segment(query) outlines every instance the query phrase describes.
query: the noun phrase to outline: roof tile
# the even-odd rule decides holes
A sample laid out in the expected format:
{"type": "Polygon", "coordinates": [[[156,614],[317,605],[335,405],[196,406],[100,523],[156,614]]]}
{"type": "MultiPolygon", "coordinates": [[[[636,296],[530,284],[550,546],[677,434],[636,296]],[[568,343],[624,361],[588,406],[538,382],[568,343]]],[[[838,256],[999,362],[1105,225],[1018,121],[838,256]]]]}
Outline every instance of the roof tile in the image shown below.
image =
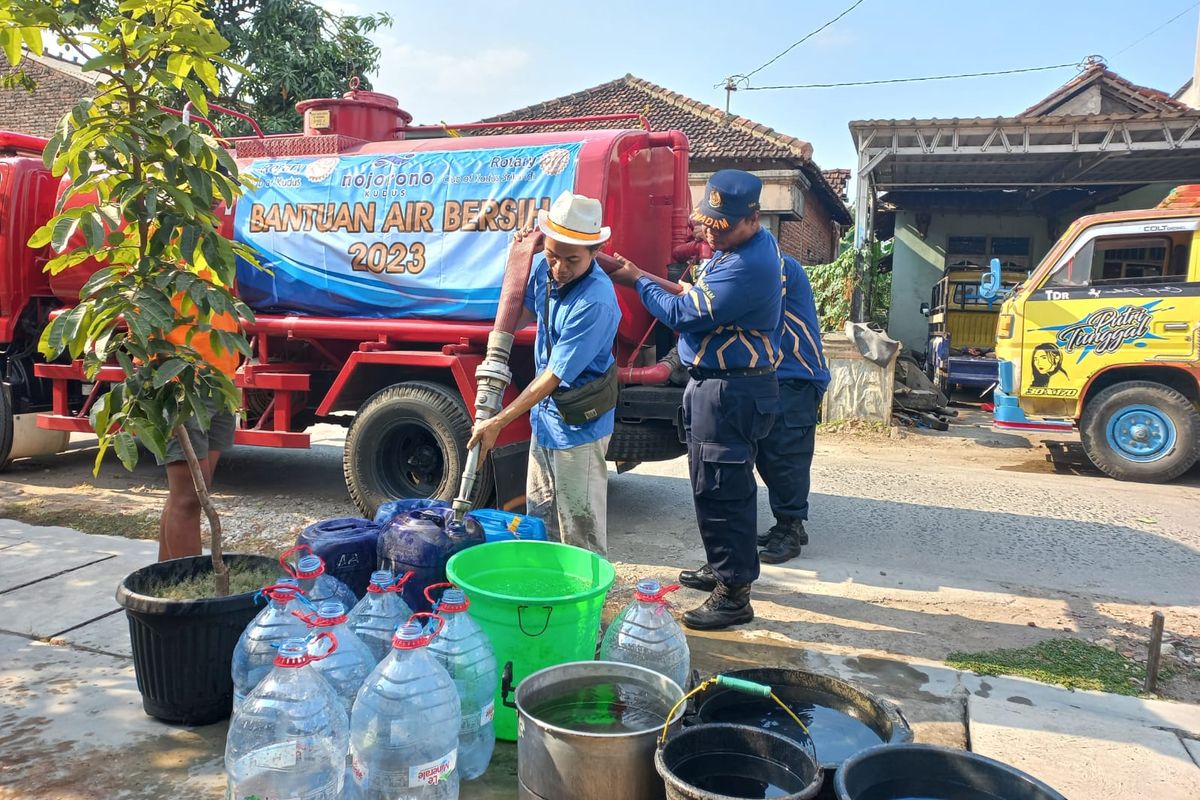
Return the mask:
{"type": "MultiPolygon", "coordinates": [[[[624,77],[585,90],[486,119],[486,122],[629,113],[643,113],[655,130],[681,129],[687,136],[691,147],[690,158],[701,168],[739,162],[748,168],[771,162],[778,162],[802,169],[837,222],[849,221],[849,215],[840,193],[834,190],[813,161],[811,144],[744,117],[728,114],[718,108],[628,74],[624,77]]],[[[619,121],[588,123],[590,127],[607,128],[627,127],[629,122],[619,121]]],[[[579,125],[565,124],[550,129],[570,129],[579,125]]],[[[530,129],[515,127],[502,132],[523,132],[530,129]]]]}

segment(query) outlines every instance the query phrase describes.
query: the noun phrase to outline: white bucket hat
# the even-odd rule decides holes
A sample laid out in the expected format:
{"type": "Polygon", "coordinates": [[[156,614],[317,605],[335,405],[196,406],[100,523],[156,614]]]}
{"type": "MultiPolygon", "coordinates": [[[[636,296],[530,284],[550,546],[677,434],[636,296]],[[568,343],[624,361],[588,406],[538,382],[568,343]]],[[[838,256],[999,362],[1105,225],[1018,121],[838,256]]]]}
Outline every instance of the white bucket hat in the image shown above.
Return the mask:
{"type": "Polygon", "coordinates": [[[565,191],[554,202],[549,211],[540,210],[538,214],[539,227],[545,235],[565,244],[585,246],[594,246],[606,242],[611,236],[611,228],[602,226],[602,208],[599,200],[565,191]]]}

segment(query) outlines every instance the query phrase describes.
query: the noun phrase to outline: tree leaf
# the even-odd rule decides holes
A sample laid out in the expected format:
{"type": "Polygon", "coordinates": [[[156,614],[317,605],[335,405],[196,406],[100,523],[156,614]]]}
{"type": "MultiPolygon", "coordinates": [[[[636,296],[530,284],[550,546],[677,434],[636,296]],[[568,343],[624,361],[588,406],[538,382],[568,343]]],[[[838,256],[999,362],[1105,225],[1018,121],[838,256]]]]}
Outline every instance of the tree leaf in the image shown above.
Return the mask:
{"type": "Polygon", "coordinates": [[[0,43],[3,47],[10,66],[16,67],[22,59],[22,40],[18,29],[12,28],[4,28],[0,30],[0,43]]]}
{"type": "Polygon", "coordinates": [[[128,471],[132,471],[136,465],[138,460],[138,450],[135,438],[130,432],[123,430],[113,435],[113,446],[116,453],[122,464],[128,471]]]}
{"type": "Polygon", "coordinates": [[[51,246],[56,252],[61,253],[66,250],[70,240],[77,230],[79,223],[79,218],[65,217],[59,218],[54,226],[51,241],[51,246]]]}
{"type": "Polygon", "coordinates": [[[160,389],[182,372],[191,366],[181,358],[171,358],[155,369],[152,384],[155,389],[160,389]]]}

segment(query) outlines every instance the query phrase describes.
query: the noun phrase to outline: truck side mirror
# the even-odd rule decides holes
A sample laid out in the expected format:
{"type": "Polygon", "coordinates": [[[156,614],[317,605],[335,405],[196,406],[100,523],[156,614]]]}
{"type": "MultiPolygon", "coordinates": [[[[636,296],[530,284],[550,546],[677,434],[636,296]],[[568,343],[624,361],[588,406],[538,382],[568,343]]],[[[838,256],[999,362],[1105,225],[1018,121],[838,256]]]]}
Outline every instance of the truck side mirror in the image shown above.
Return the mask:
{"type": "Polygon", "coordinates": [[[930,314],[931,308],[929,302],[922,302],[920,306],[920,311],[923,316],[928,317],[930,314]]]}

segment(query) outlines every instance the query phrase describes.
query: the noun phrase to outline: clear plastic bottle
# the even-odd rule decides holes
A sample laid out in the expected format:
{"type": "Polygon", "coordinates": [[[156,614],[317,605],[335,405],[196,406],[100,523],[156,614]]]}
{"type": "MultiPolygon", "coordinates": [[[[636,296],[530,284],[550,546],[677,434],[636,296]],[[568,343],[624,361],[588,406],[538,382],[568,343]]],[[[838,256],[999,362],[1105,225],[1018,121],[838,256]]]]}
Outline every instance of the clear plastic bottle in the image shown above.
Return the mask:
{"type": "Polygon", "coordinates": [[[323,676],[338,696],[347,714],[351,711],[357,692],[375,667],[377,662],[369,649],[355,634],[348,624],[348,618],[342,603],[335,601],[326,601],[319,604],[315,613],[302,616],[304,620],[314,633],[331,632],[339,643],[337,649],[313,662],[313,669],[323,676]]]}
{"type": "Polygon", "coordinates": [[[415,614],[395,635],[393,651],[377,667],[360,691],[351,716],[350,752],[352,772],[360,800],[455,800],[459,797],[458,734],[461,723],[460,701],[452,679],[427,648],[437,633],[427,635],[415,620],[435,614],[415,614]]]}
{"type": "MultiPolygon", "coordinates": [[[[311,655],[305,639],[289,639],[280,646],[271,672],[246,698],[244,703],[234,710],[228,733],[225,754],[229,800],[249,800],[253,798],[288,798],[292,800],[340,800],[344,785],[349,723],[341,702],[332,689],[310,666],[318,656],[311,655]]],[[[337,650],[336,638],[324,633],[319,638],[329,638],[331,653],[337,650]]]]}
{"type": "Polygon", "coordinates": [[[280,558],[280,562],[286,571],[299,581],[299,586],[311,603],[317,605],[328,600],[335,600],[343,604],[344,608],[351,609],[358,603],[358,597],[347,585],[335,577],[326,573],[326,566],[321,557],[313,554],[310,545],[302,544],[285,551],[280,558]],[[287,561],[288,555],[306,553],[300,556],[293,568],[287,561]]]}
{"type": "Polygon", "coordinates": [[[677,585],[662,587],[658,581],[645,579],[638,582],[634,602],[625,607],[609,626],[602,641],[599,653],[600,660],[626,663],[645,667],[671,678],[681,687],[685,686],[690,666],[690,651],[684,631],[667,608],[665,595],[678,589],[677,585]]]}
{"type": "Polygon", "coordinates": [[[432,585],[426,589],[427,598],[433,603],[432,590],[441,587],[447,587],[434,607],[436,613],[446,621],[443,630],[429,645],[429,651],[446,669],[454,683],[461,703],[462,722],[459,733],[458,767],[463,780],[473,780],[483,775],[489,764],[495,747],[494,698],[499,679],[494,651],[488,636],[468,613],[469,601],[462,590],[448,583],[432,585]]]}
{"type": "Polygon", "coordinates": [[[411,571],[394,584],[392,573],[385,570],[373,572],[365,595],[352,610],[349,616],[349,624],[351,628],[373,654],[377,663],[390,653],[394,636],[399,625],[408,619],[412,612],[402,598],[400,593],[404,585],[412,576],[411,571]]]}
{"type": "Polygon", "coordinates": [[[288,639],[304,637],[307,633],[307,625],[293,613],[302,609],[304,600],[299,591],[298,582],[292,578],[281,578],[277,583],[261,590],[261,595],[269,599],[267,605],[241,633],[233,654],[231,671],[234,687],[234,708],[241,704],[245,698],[267,675],[272,669],[279,646],[288,639]]]}

